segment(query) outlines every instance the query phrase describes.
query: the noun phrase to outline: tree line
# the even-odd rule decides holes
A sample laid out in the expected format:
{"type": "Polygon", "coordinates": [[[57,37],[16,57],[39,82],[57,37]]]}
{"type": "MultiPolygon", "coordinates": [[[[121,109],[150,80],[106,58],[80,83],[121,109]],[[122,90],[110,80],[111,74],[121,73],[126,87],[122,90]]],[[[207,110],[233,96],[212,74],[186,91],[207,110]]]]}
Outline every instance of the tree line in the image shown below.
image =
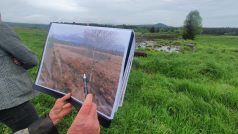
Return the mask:
{"type": "Polygon", "coordinates": [[[206,34],[219,35],[238,35],[238,28],[232,28],[226,27],[228,28],[203,28],[203,30],[202,34],[206,34]]]}

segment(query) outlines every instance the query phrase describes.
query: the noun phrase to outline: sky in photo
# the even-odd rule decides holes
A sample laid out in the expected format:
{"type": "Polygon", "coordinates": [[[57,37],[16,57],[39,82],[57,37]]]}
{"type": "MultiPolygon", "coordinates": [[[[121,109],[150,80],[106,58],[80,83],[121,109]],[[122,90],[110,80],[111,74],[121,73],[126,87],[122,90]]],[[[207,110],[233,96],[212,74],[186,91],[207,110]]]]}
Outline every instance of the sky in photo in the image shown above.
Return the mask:
{"type": "MultiPolygon", "coordinates": [[[[61,24],[53,23],[50,29],[49,36],[53,36],[60,37],[58,38],[64,37],[63,40],[66,40],[66,38],[72,38],[68,40],[70,40],[81,41],[77,38],[84,39],[86,38],[85,32],[89,31],[92,34],[99,34],[94,32],[98,31],[102,31],[100,33],[103,31],[110,33],[111,38],[114,38],[114,45],[110,47],[111,46],[106,46],[109,47],[104,49],[111,49],[113,50],[117,48],[116,45],[120,45],[118,47],[122,48],[118,50],[120,50],[125,51],[124,50],[129,43],[131,35],[131,30],[122,29],[108,28],[100,27],[86,26],[88,27],[77,25],[61,24]]],[[[94,38],[87,38],[91,40],[94,38]]],[[[99,39],[101,37],[103,37],[99,35],[99,39]]],[[[96,38],[98,36],[92,36],[96,38]]],[[[99,42],[94,42],[97,43],[99,42]]]]}
{"type": "Polygon", "coordinates": [[[3,21],[15,22],[30,23],[48,24],[51,22],[59,21],[66,22],[102,23],[107,24],[148,24],[163,23],[172,26],[182,26],[187,14],[192,10],[197,9],[200,13],[203,19],[203,26],[208,27],[238,27],[238,7],[237,9],[238,1],[236,0],[0,0],[0,12],[1,12],[3,21]]]}

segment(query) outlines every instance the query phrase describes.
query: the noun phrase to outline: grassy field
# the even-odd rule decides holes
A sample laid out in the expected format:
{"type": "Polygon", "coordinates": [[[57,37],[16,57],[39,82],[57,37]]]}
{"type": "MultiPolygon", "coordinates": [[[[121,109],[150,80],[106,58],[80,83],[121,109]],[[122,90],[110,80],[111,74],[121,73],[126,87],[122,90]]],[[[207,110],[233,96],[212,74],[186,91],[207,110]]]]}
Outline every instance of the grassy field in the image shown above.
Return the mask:
{"type": "MultiPolygon", "coordinates": [[[[114,119],[110,128],[106,129],[102,128],[100,133],[117,134],[136,134],[140,133],[152,134],[156,133],[181,134],[212,133],[213,134],[237,134],[238,132],[238,43],[238,36],[212,36],[204,35],[198,37],[195,41],[197,45],[197,49],[194,53],[189,51],[179,54],[173,54],[151,51],[148,50],[148,58],[135,58],[133,64],[132,70],[128,84],[124,105],[119,110],[114,119]]],[[[25,44],[35,52],[40,60],[46,34],[46,31],[40,30],[16,28],[16,31],[20,36],[25,44]]],[[[33,100],[33,102],[40,116],[45,114],[51,109],[55,99],[47,95],[42,94],[33,100]]],[[[58,126],[59,131],[64,134],[75,116],[76,111],[74,111],[64,119],[58,126]]],[[[5,126],[0,125],[0,133],[7,133],[11,132],[5,126]]],[[[33,79],[36,77],[37,67],[29,71],[33,79]]]]}

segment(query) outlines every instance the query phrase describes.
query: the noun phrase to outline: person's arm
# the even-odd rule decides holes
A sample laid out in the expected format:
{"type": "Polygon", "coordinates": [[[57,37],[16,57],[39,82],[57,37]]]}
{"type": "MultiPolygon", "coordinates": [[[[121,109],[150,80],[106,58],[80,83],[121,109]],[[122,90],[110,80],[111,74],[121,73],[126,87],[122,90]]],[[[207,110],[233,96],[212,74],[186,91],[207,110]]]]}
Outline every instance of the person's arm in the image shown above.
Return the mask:
{"type": "Polygon", "coordinates": [[[24,69],[29,69],[37,65],[37,58],[34,53],[24,46],[20,39],[16,34],[16,33],[11,30],[8,26],[0,22],[0,48],[7,52],[8,53],[14,58],[20,62],[22,67],[26,68],[24,69]]]}
{"type": "MultiPolygon", "coordinates": [[[[92,94],[88,94],[80,110],[77,115],[72,124],[68,130],[67,134],[99,134],[100,132],[100,127],[97,115],[96,106],[96,104],[92,102],[93,98],[92,94]]],[[[66,97],[64,97],[57,101],[56,102],[49,115],[48,121],[45,124],[44,121],[40,121],[40,124],[35,124],[35,127],[33,132],[30,127],[26,129],[21,130],[13,134],[53,134],[57,132],[56,128],[52,128],[56,125],[53,123],[58,123],[61,119],[71,111],[72,106],[68,103],[61,103],[62,101],[65,102],[65,100],[69,99],[70,95],[71,94],[67,94],[66,97]],[[53,116],[51,115],[54,114],[53,116]]]]}
{"type": "Polygon", "coordinates": [[[67,93],[64,97],[57,99],[53,107],[50,111],[48,115],[45,117],[41,118],[33,123],[27,128],[20,130],[14,133],[15,134],[58,134],[57,128],[55,126],[69,113],[72,109],[72,105],[66,101],[71,97],[71,96],[70,92],[68,95],[67,93]]]}
{"type": "Polygon", "coordinates": [[[29,127],[18,131],[13,134],[58,134],[58,130],[57,129],[53,123],[49,116],[45,116],[47,117],[43,117],[32,123],[29,127]]]}

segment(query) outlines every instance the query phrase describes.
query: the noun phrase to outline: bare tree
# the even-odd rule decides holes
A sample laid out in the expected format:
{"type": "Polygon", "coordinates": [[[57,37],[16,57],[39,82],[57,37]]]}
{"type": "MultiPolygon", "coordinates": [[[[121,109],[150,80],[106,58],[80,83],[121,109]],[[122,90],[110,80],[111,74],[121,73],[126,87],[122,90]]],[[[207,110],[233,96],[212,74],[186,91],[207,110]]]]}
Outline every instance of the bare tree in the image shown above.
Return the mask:
{"type": "Polygon", "coordinates": [[[116,32],[112,31],[97,29],[88,29],[84,31],[84,37],[88,42],[92,43],[91,46],[92,44],[94,48],[100,48],[98,49],[102,48],[105,49],[109,47],[109,45],[111,45],[115,43],[115,36],[116,32]]]}
{"type": "MultiPolygon", "coordinates": [[[[95,59],[95,55],[96,49],[101,50],[103,50],[112,48],[114,47],[112,47],[115,42],[115,36],[116,32],[112,31],[96,29],[88,29],[84,31],[84,37],[86,40],[86,41],[90,43],[90,45],[92,53],[92,60],[93,58],[91,70],[89,75],[89,81],[93,80],[92,79],[92,76],[95,66],[97,62],[95,59]]],[[[112,51],[114,50],[110,50],[108,51],[112,51]]]]}

